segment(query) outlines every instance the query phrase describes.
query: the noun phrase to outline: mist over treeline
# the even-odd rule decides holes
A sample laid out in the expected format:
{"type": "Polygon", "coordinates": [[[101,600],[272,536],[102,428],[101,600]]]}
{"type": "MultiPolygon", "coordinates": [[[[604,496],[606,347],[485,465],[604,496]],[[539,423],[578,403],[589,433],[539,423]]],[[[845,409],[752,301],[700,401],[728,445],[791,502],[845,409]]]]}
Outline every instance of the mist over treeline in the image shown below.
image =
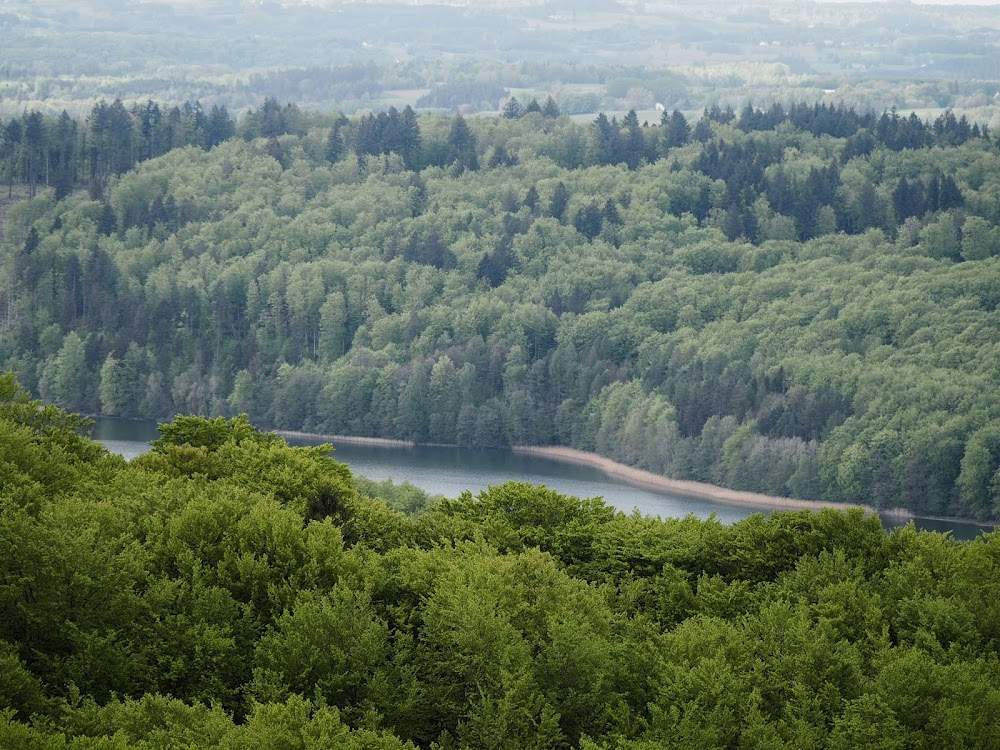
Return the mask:
{"type": "Polygon", "coordinates": [[[12,115],[35,107],[55,116],[63,109],[80,118],[100,99],[122,99],[129,108],[150,98],[170,106],[193,100],[239,113],[261,106],[267,96],[298,103],[303,109],[354,113],[406,106],[463,112],[497,111],[506,92],[523,98],[555,96],[567,114],[654,110],[656,104],[690,113],[711,105],[742,107],[748,97],[756,103],[824,100],[861,109],[957,110],[989,125],[1000,76],[996,15],[989,8],[887,3],[770,3],[758,6],[729,3],[496,3],[468,5],[381,3],[274,4],[265,2],[147,3],[34,3],[10,0],[0,14],[0,114],[12,115]]]}

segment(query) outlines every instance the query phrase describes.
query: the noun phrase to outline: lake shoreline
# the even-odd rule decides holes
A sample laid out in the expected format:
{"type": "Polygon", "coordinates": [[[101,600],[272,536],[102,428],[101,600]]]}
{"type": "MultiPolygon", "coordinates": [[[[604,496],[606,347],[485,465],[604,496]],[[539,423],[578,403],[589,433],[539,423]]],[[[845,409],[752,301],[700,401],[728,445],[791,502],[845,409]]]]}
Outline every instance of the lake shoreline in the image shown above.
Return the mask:
{"type": "MultiPolygon", "coordinates": [[[[668,496],[685,497],[732,508],[741,507],[765,512],[783,510],[819,510],[825,508],[844,510],[857,507],[868,513],[876,512],[894,526],[913,520],[920,526],[925,521],[979,529],[978,533],[993,532],[998,526],[969,518],[917,514],[905,509],[873,509],[867,506],[779,497],[756,493],[736,491],[706,483],[673,479],[620,463],[594,453],[558,446],[516,446],[509,448],[467,450],[504,451],[535,456],[553,461],[590,467],[621,484],[668,496]]],[[[360,448],[411,449],[431,446],[406,440],[345,435],[337,435],[291,430],[264,429],[268,432],[289,438],[345,445],[355,445],[360,448]]],[[[125,436],[91,435],[100,442],[121,441],[143,445],[148,451],[149,442],[157,438],[154,424],[153,430],[125,436]]],[[[153,424],[153,420],[114,418],[95,416],[96,423],[153,424]]],[[[964,531],[970,539],[975,536],[970,531],[964,531]]],[[[437,447],[460,448],[454,444],[437,447]]],[[[950,531],[945,528],[932,528],[936,531],[950,531]]],[[[132,457],[145,451],[137,451],[132,457]]]]}
{"type": "MultiPolygon", "coordinates": [[[[734,490],[702,482],[672,479],[655,473],[623,464],[597,454],[561,446],[512,446],[513,452],[585,465],[598,469],[608,476],[643,489],[658,491],[730,505],[758,508],[762,511],[773,510],[813,510],[830,509],[845,510],[858,508],[868,513],[876,513],[875,509],[868,506],[773,496],[752,492],[734,490]]],[[[882,515],[889,515],[899,518],[909,518],[913,515],[905,508],[877,511],[882,515]]]]}
{"type": "MultiPolygon", "coordinates": [[[[539,446],[521,445],[508,448],[514,453],[536,456],[595,468],[609,477],[638,488],[734,506],[755,508],[764,511],[786,510],[861,509],[867,514],[877,514],[903,520],[914,518],[911,511],[901,508],[876,510],[870,506],[767,495],[762,493],[735,490],[703,482],[673,479],[645,470],[623,464],[598,454],[562,446],[539,446]]],[[[398,439],[326,434],[286,430],[271,430],[281,437],[328,441],[335,445],[339,443],[356,445],[407,448],[420,446],[441,447],[460,447],[424,444],[398,439]]],[[[957,521],[963,519],[939,519],[957,521]]]]}

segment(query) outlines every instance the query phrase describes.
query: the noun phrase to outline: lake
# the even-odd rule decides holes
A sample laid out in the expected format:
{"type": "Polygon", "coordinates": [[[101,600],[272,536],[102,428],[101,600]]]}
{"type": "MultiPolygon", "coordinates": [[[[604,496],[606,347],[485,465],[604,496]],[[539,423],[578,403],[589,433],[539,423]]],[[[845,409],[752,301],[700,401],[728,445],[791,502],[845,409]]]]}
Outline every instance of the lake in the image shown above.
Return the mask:
{"type": "MultiPolygon", "coordinates": [[[[498,449],[475,449],[421,446],[410,447],[334,444],[334,458],[347,464],[354,473],[378,480],[391,479],[398,483],[407,481],[430,493],[454,498],[467,489],[475,494],[489,486],[511,481],[523,481],[548,487],[563,494],[584,498],[601,497],[610,505],[627,512],[636,510],[645,515],[665,517],[683,517],[690,514],[702,519],[713,515],[723,523],[734,523],[758,511],[745,507],[657,492],[632,486],[609,477],[596,468],[498,449]]],[[[100,418],[95,421],[94,437],[112,451],[131,459],[149,449],[148,442],[158,437],[155,422],[100,418]]],[[[952,533],[957,539],[971,539],[992,528],[973,523],[917,518],[916,523],[920,529],[952,533]]],[[[296,438],[287,440],[291,445],[317,445],[325,440],[296,438]]],[[[894,524],[889,518],[882,521],[888,528],[894,524]]]]}

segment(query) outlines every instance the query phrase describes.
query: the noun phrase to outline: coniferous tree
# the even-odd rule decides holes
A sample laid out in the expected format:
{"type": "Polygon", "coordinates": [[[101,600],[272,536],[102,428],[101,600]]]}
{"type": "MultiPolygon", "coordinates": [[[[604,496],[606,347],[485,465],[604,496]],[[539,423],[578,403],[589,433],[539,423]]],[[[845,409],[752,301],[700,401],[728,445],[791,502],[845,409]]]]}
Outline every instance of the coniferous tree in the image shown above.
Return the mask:
{"type": "Polygon", "coordinates": [[[699,119],[691,133],[692,140],[703,143],[707,142],[713,136],[713,132],[710,118],[704,116],[699,119]]]}
{"type": "Polygon", "coordinates": [[[44,149],[44,119],[40,111],[35,111],[25,114],[22,135],[26,177],[29,187],[29,197],[35,197],[40,177],[40,172],[42,165],[44,149]]]}
{"type": "Polygon", "coordinates": [[[660,123],[663,125],[663,137],[665,149],[669,149],[682,146],[688,143],[691,136],[691,129],[685,117],[677,108],[668,116],[665,111],[660,123]]]}
{"type": "Polygon", "coordinates": [[[616,226],[620,226],[622,222],[621,216],[618,210],[617,204],[610,198],[606,200],[606,201],[602,210],[602,215],[604,222],[616,226]]]}
{"type": "Polygon", "coordinates": [[[616,164],[622,161],[622,152],[621,137],[618,126],[609,120],[602,111],[595,120],[592,132],[593,154],[592,161],[598,165],[605,165],[616,164]]]}
{"type": "Polygon", "coordinates": [[[421,143],[421,135],[416,113],[408,104],[401,113],[398,129],[398,151],[403,160],[405,167],[410,170],[417,170],[419,166],[421,143]]]}
{"type": "Polygon", "coordinates": [[[51,160],[53,164],[54,174],[53,183],[57,200],[62,200],[71,194],[76,181],[75,154],[77,135],[77,124],[64,109],[56,122],[54,151],[51,160]]]}
{"type": "Polygon", "coordinates": [[[635,110],[633,109],[628,112],[623,122],[624,137],[623,141],[624,161],[630,170],[636,170],[642,162],[645,154],[646,147],[644,135],[635,110]]]}
{"type": "Polygon", "coordinates": [[[523,201],[523,205],[528,208],[533,215],[536,211],[540,200],[536,185],[531,185],[526,193],[523,201]]]}
{"type": "Polygon", "coordinates": [[[448,147],[448,163],[456,166],[459,171],[469,170],[474,171],[478,170],[478,161],[476,151],[476,139],[464,118],[459,114],[453,118],[447,141],[448,147]]]}
{"type": "Polygon", "coordinates": [[[505,119],[521,119],[526,113],[524,107],[516,97],[511,96],[504,104],[501,109],[500,116],[505,119]]]}
{"type": "Polygon", "coordinates": [[[593,240],[601,231],[603,224],[603,216],[601,208],[596,201],[592,201],[578,209],[574,217],[573,223],[575,228],[589,240],[593,240]]]}
{"type": "Polygon", "coordinates": [[[137,105],[134,111],[139,120],[144,160],[153,158],[161,154],[159,139],[161,132],[161,121],[162,115],[159,105],[148,99],[145,104],[141,106],[137,105]]]}
{"type": "Polygon", "coordinates": [[[206,119],[205,138],[206,148],[211,148],[235,136],[235,124],[224,105],[213,105],[206,119]]]}
{"type": "Polygon", "coordinates": [[[109,236],[117,230],[117,219],[111,204],[105,201],[102,205],[97,227],[99,235],[109,236]]]}
{"type": "Polygon", "coordinates": [[[486,254],[481,261],[477,269],[477,277],[486,280],[492,288],[502,284],[511,270],[517,266],[517,258],[513,250],[510,236],[505,236],[498,241],[494,250],[486,254]]]}
{"type": "Polygon", "coordinates": [[[341,127],[339,123],[335,123],[331,128],[327,138],[325,155],[328,162],[336,163],[343,158],[345,151],[345,145],[343,137],[341,133],[341,127]]]}
{"type": "Polygon", "coordinates": [[[954,178],[950,175],[943,175],[940,180],[940,191],[939,206],[941,210],[947,210],[955,208],[959,208],[964,205],[965,199],[954,178]]]}
{"type": "Polygon", "coordinates": [[[358,123],[354,138],[354,152],[359,156],[380,154],[382,150],[382,135],[380,131],[379,124],[375,114],[371,113],[362,116],[358,123]]]}
{"type": "Polygon", "coordinates": [[[509,153],[504,146],[501,144],[496,146],[488,162],[488,167],[492,169],[500,167],[509,167],[516,166],[517,162],[517,157],[509,153]]]}
{"type": "Polygon", "coordinates": [[[4,126],[2,142],[2,153],[4,165],[8,180],[8,199],[13,196],[13,185],[20,175],[19,165],[21,148],[22,126],[19,118],[14,117],[4,126]]]}
{"type": "Polygon", "coordinates": [[[548,211],[548,215],[562,222],[570,198],[569,191],[561,180],[555,187],[554,191],[550,199],[548,211]]]}

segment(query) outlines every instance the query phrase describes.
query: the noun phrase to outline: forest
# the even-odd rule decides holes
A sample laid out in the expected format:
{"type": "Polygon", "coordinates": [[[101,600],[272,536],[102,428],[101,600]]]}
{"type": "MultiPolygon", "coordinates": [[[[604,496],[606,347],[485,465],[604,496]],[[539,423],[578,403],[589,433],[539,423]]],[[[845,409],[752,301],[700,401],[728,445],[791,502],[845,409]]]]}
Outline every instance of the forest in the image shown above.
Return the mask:
{"type": "Polygon", "coordinates": [[[323,447],[296,448],[238,418],[182,416],[163,426],[151,452],[128,463],[85,437],[88,420],[35,400],[7,373],[0,385],[0,746],[22,749],[307,748],[390,749],[502,748],[644,750],[663,748],[995,749],[1000,746],[995,720],[1000,708],[1000,598],[996,533],[966,543],[909,526],[889,532],[859,510],[758,514],[732,525],[692,517],[666,520],[623,514],[597,500],[568,497],[517,482],[400,512],[370,494],[323,447]]]}
{"type": "Polygon", "coordinates": [[[233,417],[245,412],[259,426],[481,447],[558,444],[581,448],[666,475],[771,494],[909,509],[920,514],[996,519],[1000,513],[1000,404],[997,400],[1000,240],[1000,149],[990,130],[947,111],[931,121],[891,110],[878,114],[822,104],[708,109],[695,121],[676,109],[651,125],[634,114],[576,123],[555,102],[511,98],[498,118],[418,115],[408,107],[353,117],[313,114],[273,99],[236,121],[224,109],[135,107],[100,102],[85,121],[30,112],[1,122],[8,196],[0,258],[0,368],[12,370],[32,393],[73,412],[162,419],[178,413],[233,417]]]}

